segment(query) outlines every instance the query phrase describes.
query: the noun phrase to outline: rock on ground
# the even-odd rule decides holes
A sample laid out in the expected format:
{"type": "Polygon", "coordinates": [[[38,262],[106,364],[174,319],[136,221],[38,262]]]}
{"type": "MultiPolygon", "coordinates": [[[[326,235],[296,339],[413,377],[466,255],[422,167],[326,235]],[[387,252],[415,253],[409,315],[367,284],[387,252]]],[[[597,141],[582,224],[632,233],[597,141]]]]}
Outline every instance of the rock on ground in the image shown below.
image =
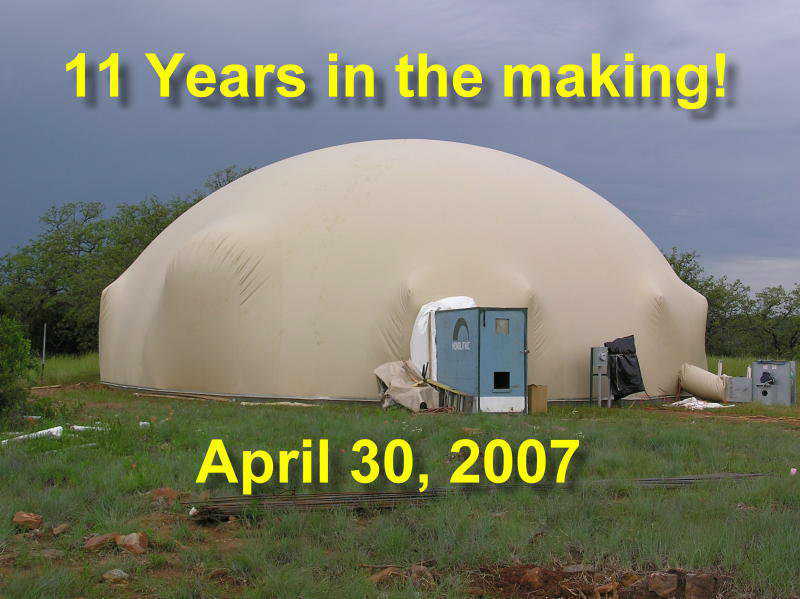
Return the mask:
{"type": "Polygon", "coordinates": [[[95,535],[86,540],[83,547],[87,550],[97,550],[110,544],[115,541],[115,540],[118,535],[114,533],[107,533],[109,534],[95,535]]]}
{"type": "Polygon", "coordinates": [[[126,535],[118,535],[115,540],[117,545],[121,548],[133,554],[141,554],[146,552],[148,544],[147,534],[134,532],[126,535]]]}
{"type": "Polygon", "coordinates": [[[102,575],[103,580],[113,583],[126,581],[129,579],[129,575],[121,569],[113,569],[106,572],[102,575]]]}
{"type": "Polygon", "coordinates": [[[11,521],[18,526],[31,530],[38,529],[42,526],[43,522],[42,516],[37,514],[19,511],[15,513],[11,521]]]}

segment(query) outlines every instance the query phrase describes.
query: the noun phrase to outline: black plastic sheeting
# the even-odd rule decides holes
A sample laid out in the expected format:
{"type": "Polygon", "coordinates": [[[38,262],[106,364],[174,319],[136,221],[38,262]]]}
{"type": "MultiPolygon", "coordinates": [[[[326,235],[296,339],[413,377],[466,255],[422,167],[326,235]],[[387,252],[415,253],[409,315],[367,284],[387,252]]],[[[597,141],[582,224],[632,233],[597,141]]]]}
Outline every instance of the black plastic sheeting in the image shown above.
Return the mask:
{"type": "Polygon", "coordinates": [[[609,372],[611,391],[616,401],[633,393],[645,391],[639,363],[636,353],[634,335],[619,338],[603,344],[608,348],[609,372]]]}

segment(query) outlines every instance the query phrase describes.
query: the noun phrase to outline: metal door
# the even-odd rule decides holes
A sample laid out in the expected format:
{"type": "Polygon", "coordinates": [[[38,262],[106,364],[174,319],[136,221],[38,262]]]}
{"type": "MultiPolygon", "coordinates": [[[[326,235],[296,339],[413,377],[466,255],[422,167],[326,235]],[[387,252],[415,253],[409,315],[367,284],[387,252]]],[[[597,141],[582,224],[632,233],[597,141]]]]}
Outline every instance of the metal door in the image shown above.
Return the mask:
{"type": "Polygon", "coordinates": [[[478,376],[479,312],[477,308],[440,311],[435,312],[437,376],[438,381],[473,397],[478,395],[478,376]]]}
{"type": "Polygon", "coordinates": [[[526,404],[527,364],[526,332],[527,326],[527,311],[523,309],[484,309],[480,316],[480,392],[479,409],[483,412],[524,412],[526,404]]]}

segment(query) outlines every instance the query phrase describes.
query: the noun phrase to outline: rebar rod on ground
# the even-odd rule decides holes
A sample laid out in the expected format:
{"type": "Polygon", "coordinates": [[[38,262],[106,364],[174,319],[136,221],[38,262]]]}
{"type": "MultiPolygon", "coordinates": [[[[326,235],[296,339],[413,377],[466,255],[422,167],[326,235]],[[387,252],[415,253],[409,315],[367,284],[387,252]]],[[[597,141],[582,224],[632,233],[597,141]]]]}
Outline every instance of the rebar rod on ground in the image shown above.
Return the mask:
{"type": "Polygon", "coordinates": [[[559,484],[544,482],[532,485],[521,483],[507,483],[503,485],[475,485],[460,487],[432,487],[424,492],[412,491],[336,492],[324,493],[296,494],[289,492],[277,495],[222,496],[200,501],[182,501],[183,506],[196,508],[195,518],[209,518],[240,515],[245,512],[253,512],[280,509],[291,509],[304,511],[337,507],[350,509],[385,508],[418,503],[439,499],[448,495],[463,494],[480,490],[495,490],[506,487],[524,487],[534,490],[542,490],[617,483],[628,483],[643,487],[675,487],[686,486],[701,482],[713,482],[732,481],[768,477],[768,473],[716,473],[712,474],[628,479],[600,479],[559,484]]]}

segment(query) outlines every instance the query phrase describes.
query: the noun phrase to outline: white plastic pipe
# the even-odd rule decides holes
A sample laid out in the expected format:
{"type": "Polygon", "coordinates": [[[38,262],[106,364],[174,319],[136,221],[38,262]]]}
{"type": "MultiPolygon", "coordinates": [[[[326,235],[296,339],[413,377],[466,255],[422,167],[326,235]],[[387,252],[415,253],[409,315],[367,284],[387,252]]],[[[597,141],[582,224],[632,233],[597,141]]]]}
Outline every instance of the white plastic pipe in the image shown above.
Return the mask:
{"type": "Polygon", "coordinates": [[[2,441],[2,446],[12,441],[19,441],[49,436],[57,438],[61,438],[63,431],[63,426],[58,426],[15,437],[2,441]]]}

